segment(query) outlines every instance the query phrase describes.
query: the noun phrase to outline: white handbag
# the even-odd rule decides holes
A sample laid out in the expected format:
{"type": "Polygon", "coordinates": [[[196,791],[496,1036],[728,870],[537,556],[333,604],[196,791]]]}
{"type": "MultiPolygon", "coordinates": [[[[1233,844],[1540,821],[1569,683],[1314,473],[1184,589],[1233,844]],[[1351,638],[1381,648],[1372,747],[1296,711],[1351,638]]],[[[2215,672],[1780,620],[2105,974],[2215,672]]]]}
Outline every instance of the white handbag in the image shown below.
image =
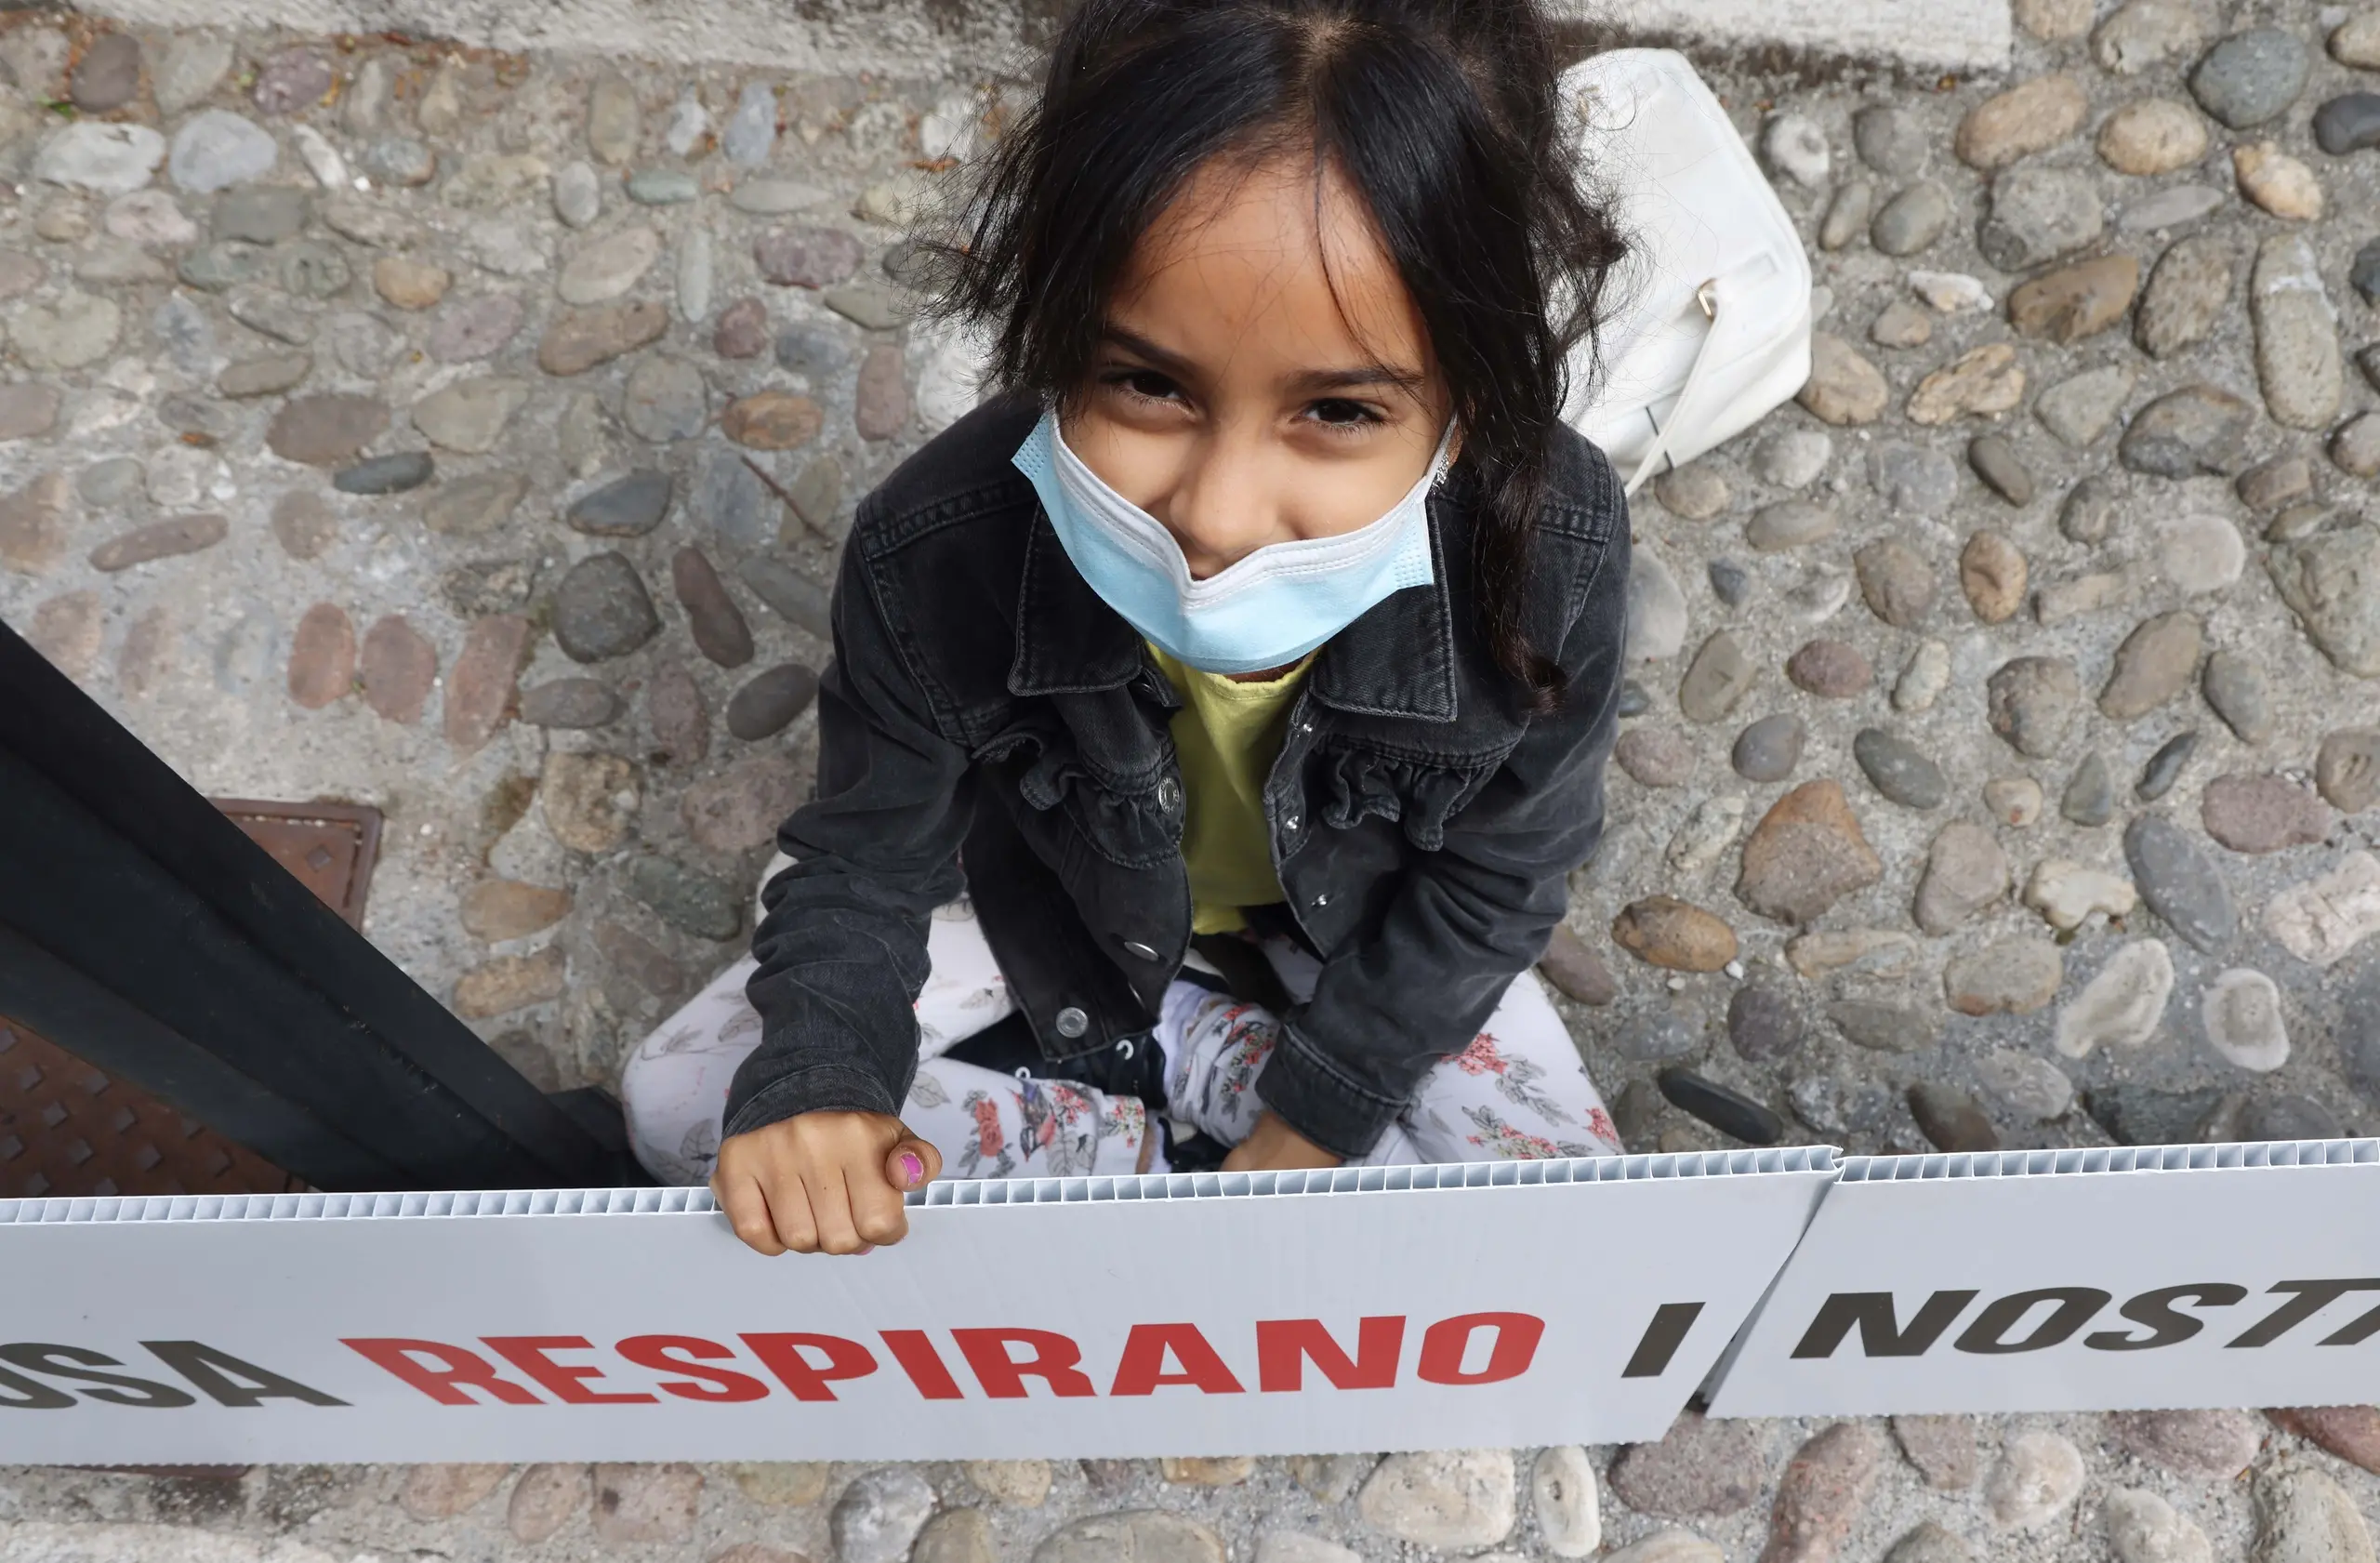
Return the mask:
{"type": "Polygon", "coordinates": [[[1584,344],[1571,364],[1573,387],[1564,418],[1613,459],[1633,494],[1646,479],[1724,443],[1800,391],[1810,371],[1811,272],[1796,229],[1720,104],[1686,59],[1675,51],[1640,48],[1605,52],[1567,70],[1559,82],[1582,163],[1612,209],[1632,248],[1612,285],[1619,307],[1592,345],[1602,370],[1584,344]]]}

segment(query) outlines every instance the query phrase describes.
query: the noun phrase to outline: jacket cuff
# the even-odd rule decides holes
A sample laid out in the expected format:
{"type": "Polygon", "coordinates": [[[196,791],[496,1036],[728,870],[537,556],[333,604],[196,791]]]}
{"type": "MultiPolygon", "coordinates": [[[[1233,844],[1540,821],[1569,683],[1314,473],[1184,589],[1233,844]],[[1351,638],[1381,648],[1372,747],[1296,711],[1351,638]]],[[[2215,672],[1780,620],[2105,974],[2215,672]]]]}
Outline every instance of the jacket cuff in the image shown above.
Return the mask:
{"type": "Polygon", "coordinates": [[[775,1077],[734,1106],[722,1128],[722,1139],[760,1129],[803,1113],[817,1111],[860,1111],[897,1117],[901,1107],[882,1080],[867,1071],[836,1062],[802,1067],[775,1077]]]}
{"type": "Polygon", "coordinates": [[[1258,1097],[1291,1128],[1320,1147],[1351,1161],[1367,1155],[1408,1104],[1403,1099],[1384,1096],[1352,1079],[1285,1022],[1273,1053],[1255,1082],[1258,1097]]]}

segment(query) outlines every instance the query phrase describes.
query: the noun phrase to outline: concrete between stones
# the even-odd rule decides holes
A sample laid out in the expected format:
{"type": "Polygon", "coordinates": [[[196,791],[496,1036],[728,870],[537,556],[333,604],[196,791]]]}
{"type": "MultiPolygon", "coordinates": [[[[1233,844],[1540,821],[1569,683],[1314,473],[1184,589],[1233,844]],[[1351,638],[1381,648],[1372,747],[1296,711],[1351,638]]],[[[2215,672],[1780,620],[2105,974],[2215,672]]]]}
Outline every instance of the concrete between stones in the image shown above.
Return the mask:
{"type": "MultiPolygon", "coordinates": [[[[153,26],[279,27],[319,33],[400,31],[489,47],[613,54],[675,63],[732,63],[813,71],[927,73],[954,67],[981,71],[1013,64],[1052,7],[1052,0],[92,0],[79,7],[92,14],[153,26]]],[[[1779,46],[1826,55],[1958,70],[2004,68],[2012,43],[2007,0],[1567,0],[1579,18],[1722,51],[1751,46],[1779,46]]]]}

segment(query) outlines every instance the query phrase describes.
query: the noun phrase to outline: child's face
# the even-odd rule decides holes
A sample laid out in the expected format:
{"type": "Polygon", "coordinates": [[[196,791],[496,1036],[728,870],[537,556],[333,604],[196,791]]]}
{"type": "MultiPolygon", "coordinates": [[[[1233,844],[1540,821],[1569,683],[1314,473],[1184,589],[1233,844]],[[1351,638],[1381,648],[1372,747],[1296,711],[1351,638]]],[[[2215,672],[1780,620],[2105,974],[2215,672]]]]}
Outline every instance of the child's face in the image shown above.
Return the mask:
{"type": "Polygon", "coordinates": [[[1067,444],[1102,480],[1170,528],[1195,577],[1208,577],[1262,546],[1352,531],[1382,517],[1428,469],[1450,406],[1420,318],[1359,199],[1332,173],[1317,186],[1308,158],[1290,154],[1249,167],[1210,162],[1144,236],[1109,308],[1104,342],[1088,387],[1062,429],[1067,444]]]}

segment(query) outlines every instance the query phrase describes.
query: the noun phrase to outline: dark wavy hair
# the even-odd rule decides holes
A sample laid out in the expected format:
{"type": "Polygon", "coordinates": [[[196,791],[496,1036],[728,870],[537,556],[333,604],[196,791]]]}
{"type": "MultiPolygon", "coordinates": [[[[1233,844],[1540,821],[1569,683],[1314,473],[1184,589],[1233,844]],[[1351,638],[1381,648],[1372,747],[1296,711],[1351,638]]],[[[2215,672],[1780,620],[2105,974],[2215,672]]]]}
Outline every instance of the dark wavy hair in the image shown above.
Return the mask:
{"type": "Polygon", "coordinates": [[[955,228],[921,255],[936,313],[977,328],[991,341],[992,378],[1003,390],[1065,404],[1088,382],[1111,294],[1141,237],[1196,171],[1217,154],[1253,158],[1310,143],[1317,176],[1333,169],[1361,198],[1423,322],[1461,430],[1461,460],[1477,478],[1482,507],[1474,526],[1475,607],[1484,639],[1531,709],[1549,709],[1562,695],[1562,669],[1527,637],[1526,606],[1533,538],[1573,348],[1592,339],[1624,240],[1578,177],[1555,87],[1561,44],[1539,0],[1083,0],[1053,39],[1041,97],[988,154],[955,228]]]}

